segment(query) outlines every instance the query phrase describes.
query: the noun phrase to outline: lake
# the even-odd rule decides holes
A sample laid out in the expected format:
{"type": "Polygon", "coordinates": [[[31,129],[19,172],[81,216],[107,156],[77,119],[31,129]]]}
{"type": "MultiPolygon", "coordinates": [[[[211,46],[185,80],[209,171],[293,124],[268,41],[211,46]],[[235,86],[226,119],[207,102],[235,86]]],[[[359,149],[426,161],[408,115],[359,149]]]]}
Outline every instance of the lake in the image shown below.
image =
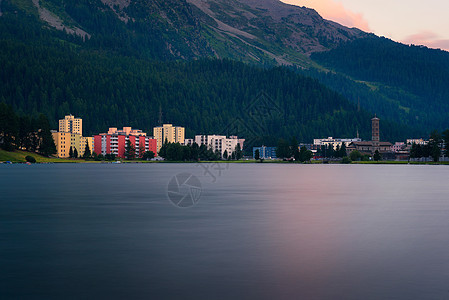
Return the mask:
{"type": "Polygon", "coordinates": [[[99,299],[429,299],[449,299],[449,166],[401,165],[299,165],[277,164],[68,164],[0,165],[0,299],[99,299]]]}

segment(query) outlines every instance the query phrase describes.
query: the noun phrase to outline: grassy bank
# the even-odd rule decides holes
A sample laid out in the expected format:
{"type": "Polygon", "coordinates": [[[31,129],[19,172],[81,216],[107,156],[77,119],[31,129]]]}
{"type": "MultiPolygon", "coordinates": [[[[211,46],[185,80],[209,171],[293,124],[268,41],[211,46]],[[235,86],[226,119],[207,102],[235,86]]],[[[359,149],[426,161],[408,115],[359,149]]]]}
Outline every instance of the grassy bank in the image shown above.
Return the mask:
{"type": "Polygon", "coordinates": [[[86,162],[90,162],[80,159],[75,160],[71,159],[66,159],[51,157],[46,157],[35,153],[24,151],[17,150],[12,152],[7,151],[3,150],[0,150],[0,162],[4,162],[9,161],[15,163],[22,163],[26,162],[25,156],[33,156],[36,160],[37,163],[69,163],[86,162]]]}

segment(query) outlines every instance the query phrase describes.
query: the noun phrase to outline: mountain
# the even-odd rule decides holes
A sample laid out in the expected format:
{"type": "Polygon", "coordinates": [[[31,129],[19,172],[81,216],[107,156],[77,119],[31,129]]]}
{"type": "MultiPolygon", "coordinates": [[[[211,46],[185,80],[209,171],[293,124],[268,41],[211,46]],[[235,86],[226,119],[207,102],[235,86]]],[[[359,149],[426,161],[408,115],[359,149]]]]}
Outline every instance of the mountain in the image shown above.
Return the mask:
{"type": "Polygon", "coordinates": [[[327,52],[315,53],[311,56],[315,62],[337,73],[321,81],[327,85],[342,93],[355,103],[360,102],[365,109],[376,112],[380,115],[407,125],[414,126],[429,132],[433,129],[443,129],[449,127],[449,52],[429,48],[421,46],[404,45],[385,38],[373,36],[344,43],[327,52]]]}
{"type": "Polygon", "coordinates": [[[308,56],[312,52],[328,50],[344,42],[364,36],[363,32],[357,29],[350,29],[330,21],[324,20],[315,10],[285,4],[276,0],[253,1],[249,0],[218,0],[214,1],[192,0],[75,0],[24,0],[20,1],[4,0],[4,10],[12,9],[10,5],[26,9],[27,13],[37,15],[50,26],[83,37],[90,44],[113,49],[122,53],[156,59],[188,59],[205,57],[230,58],[252,63],[273,65],[278,64],[309,66],[311,62],[308,56]]]}
{"type": "MultiPolygon", "coordinates": [[[[167,99],[162,109],[171,122],[187,121],[193,130],[215,130],[226,125],[228,117],[216,124],[201,128],[183,115],[190,108],[199,112],[203,100],[190,94],[197,83],[186,79],[198,77],[204,59],[228,59],[240,61],[263,69],[259,75],[263,78],[274,66],[283,65],[281,78],[313,77],[326,86],[344,96],[333,94],[341,103],[334,107],[337,112],[342,104],[348,120],[359,119],[351,114],[359,114],[369,119],[369,114],[377,113],[383,120],[387,137],[392,139],[423,135],[434,128],[443,129],[449,127],[447,92],[449,87],[444,84],[448,74],[443,70],[449,60],[447,52],[420,47],[404,45],[323,19],[315,10],[285,4],[276,0],[151,0],[1,0],[0,5],[0,37],[3,75],[0,99],[11,104],[20,112],[46,112],[53,122],[64,113],[87,114],[94,131],[116,122],[118,126],[134,121],[130,117],[136,113],[138,121],[131,125],[147,129],[155,123],[161,101],[153,101],[159,97],[167,99]],[[170,82],[176,76],[185,79],[182,90],[163,85],[162,79],[150,79],[141,66],[147,66],[153,73],[170,82]],[[112,117],[101,119],[85,108],[91,105],[100,106],[108,112],[112,105],[112,117]],[[10,59],[16,54],[40,56],[38,61],[31,59],[28,64],[23,64],[23,59],[10,59]],[[191,99],[175,109],[170,107],[175,96],[191,99]],[[132,110],[119,114],[120,104],[137,103],[132,110]],[[161,95],[147,90],[157,86],[156,81],[167,90],[161,95]],[[86,88],[85,77],[96,83],[102,89],[86,88]],[[178,74],[173,70],[165,72],[167,68],[180,68],[184,73],[178,74]],[[96,60],[104,62],[110,69],[96,65],[96,60]],[[141,82],[136,74],[153,83],[141,82]],[[65,67],[58,62],[68,60],[65,67]],[[131,78],[131,82],[124,82],[124,78],[131,78]],[[17,74],[17,65],[23,66],[17,74]],[[70,57],[78,63],[72,65],[70,57]],[[9,76],[11,71],[18,76],[9,76]]],[[[353,135],[358,127],[364,136],[369,137],[369,121],[364,125],[358,121],[351,127],[347,120],[342,126],[314,127],[309,123],[301,131],[296,122],[303,119],[301,110],[295,110],[290,121],[296,123],[288,132],[308,140],[313,135],[304,132],[305,128],[315,135],[353,135]]],[[[205,94],[201,96],[220,103],[216,105],[231,116],[235,111],[230,108],[240,105],[230,98],[247,99],[259,93],[253,90],[261,84],[250,85],[247,81],[245,88],[225,99],[205,94]]],[[[317,119],[326,115],[325,105],[332,100],[326,98],[325,103],[317,99],[313,109],[317,119]]],[[[213,89],[219,79],[222,85],[235,79],[213,74],[211,84],[204,87],[213,89]]],[[[243,73],[241,65],[230,64],[229,76],[243,73]]],[[[289,105],[300,107],[307,99],[288,100],[289,105]]],[[[280,101],[282,90],[273,88],[274,97],[280,101]]],[[[320,85],[315,87],[320,93],[328,89],[320,85]]],[[[236,77],[245,82],[243,75],[236,77]]],[[[234,82],[229,88],[239,85],[234,82]]],[[[285,87],[287,91],[295,87],[285,87]]]]}
{"type": "MultiPolygon", "coordinates": [[[[241,44],[247,45],[242,49],[247,51],[246,55],[258,61],[262,59],[260,52],[282,64],[292,64],[304,62],[304,58],[298,54],[309,54],[314,52],[327,50],[336,46],[343,42],[355,39],[364,35],[360,30],[347,28],[338,24],[325,20],[315,11],[308,8],[288,5],[276,0],[265,0],[261,1],[249,0],[205,1],[201,0],[186,0],[203,12],[211,21],[207,23],[209,28],[218,34],[218,38],[233,41],[232,48],[238,52],[241,44]]],[[[207,18],[199,14],[199,19],[206,23],[207,18]]]]}

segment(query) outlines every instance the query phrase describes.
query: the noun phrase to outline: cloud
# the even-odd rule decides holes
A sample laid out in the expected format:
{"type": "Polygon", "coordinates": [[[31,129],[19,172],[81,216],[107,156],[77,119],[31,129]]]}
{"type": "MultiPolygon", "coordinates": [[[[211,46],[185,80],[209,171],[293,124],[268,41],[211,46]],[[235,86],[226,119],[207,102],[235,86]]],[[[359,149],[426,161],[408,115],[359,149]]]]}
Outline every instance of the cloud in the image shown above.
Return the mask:
{"type": "Polygon", "coordinates": [[[323,18],[328,19],[349,27],[356,27],[362,30],[370,32],[371,31],[369,25],[367,21],[364,17],[362,13],[355,13],[345,8],[342,3],[334,1],[336,0],[280,0],[283,2],[291,4],[300,6],[304,6],[315,9],[323,18]]]}
{"type": "Polygon", "coordinates": [[[402,42],[406,44],[423,45],[427,46],[431,48],[439,48],[444,50],[449,51],[449,39],[443,39],[438,35],[435,33],[431,31],[423,31],[409,36],[405,38],[402,42]]]}

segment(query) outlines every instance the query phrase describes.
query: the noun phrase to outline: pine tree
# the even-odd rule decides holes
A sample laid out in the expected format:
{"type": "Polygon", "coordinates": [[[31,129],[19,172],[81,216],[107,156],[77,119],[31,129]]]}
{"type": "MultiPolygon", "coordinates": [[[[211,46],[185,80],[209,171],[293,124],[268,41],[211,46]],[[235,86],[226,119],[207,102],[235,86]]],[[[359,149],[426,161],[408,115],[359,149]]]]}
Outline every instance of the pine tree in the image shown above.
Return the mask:
{"type": "Polygon", "coordinates": [[[193,143],[191,146],[191,159],[197,161],[199,158],[199,147],[197,143],[193,143]]]}
{"type": "Polygon", "coordinates": [[[444,144],[444,150],[445,148],[444,154],[445,156],[449,156],[449,129],[447,129],[442,133],[444,144]]]}
{"type": "Polygon", "coordinates": [[[83,156],[84,159],[88,159],[91,158],[91,154],[89,144],[86,140],[86,143],[85,150],[83,156]]]}
{"type": "Polygon", "coordinates": [[[309,150],[304,146],[300,148],[299,155],[299,161],[302,162],[306,162],[310,161],[313,156],[312,152],[309,150]]]}
{"type": "Polygon", "coordinates": [[[19,130],[18,125],[18,120],[16,115],[14,111],[11,106],[4,103],[0,103],[0,147],[7,151],[13,151],[16,147],[15,142],[15,138],[18,134],[19,130]]]}
{"type": "Polygon", "coordinates": [[[432,149],[430,143],[426,143],[428,144],[422,145],[421,150],[421,154],[423,158],[427,161],[427,158],[431,156],[431,151],[432,149]]]}
{"type": "Polygon", "coordinates": [[[143,154],[142,159],[145,160],[150,160],[154,158],[155,156],[155,154],[151,151],[147,151],[143,154]]]}
{"type": "Polygon", "coordinates": [[[334,154],[336,158],[339,158],[341,153],[340,149],[340,145],[337,144],[335,151],[335,154],[334,154]]]}
{"type": "Polygon", "coordinates": [[[290,147],[290,152],[293,157],[294,157],[295,161],[298,161],[300,156],[299,151],[299,144],[296,138],[294,137],[292,137],[290,147]]]}
{"type": "Polygon", "coordinates": [[[286,158],[290,158],[291,156],[290,148],[288,143],[285,139],[281,138],[280,137],[276,150],[276,156],[281,159],[286,158]]]}
{"type": "Polygon", "coordinates": [[[433,158],[434,162],[438,162],[440,158],[441,154],[441,149],[440,145],[442,141],[442,137],[441,136],[437,130],[433,130],[430,136],[429,144],[430,148],[430,156],[433,158]]]}
{"type": "Polygon", "coordinates": [[[424,147],[428,148],[426,147],[428,146],[422,146],[419,144],[413,143],[410,150],[410,158],[420,158],[424,157],[426,150],[424,150],[424,147]]]}
{"type": "Polygon", "coordinates": [[[164,143],[160,149],[158,155],[163,158],[166,158],[166,152],[168,144],[169,143],[164,143]]]}
{"type": "Polygon", "coordinates": [[[380,161],[382,158],[380,153],[377,149],[374,154],[373,159],[376,161],[380,161]]]}
{"type": "Polygon", "coordinates": [[[346,157],[347,155],[346,149],[346,145],[345,142],[343,142],[341,147],[340,150],[340,157],[346,157]]]}
{"type": "Polygon", "coordinates": [[[140,145],[139,148],[139,158],[140,158],[142,159],[145,152],[145,147],[144,145],[140,145]]]}
{"type": "Polygon", "coordinates": [[[260,158],[260,153],[259,149],[256,149],[255,152],[255,157],[254,155],[255,160],[259,160],[260,158]]]}
{"type": "Polygon", "coordinates": [[[129,160],[131,160],[135,158],[135,148],[134,146],[129,139],[128,140],[125,147],[125,158],[129,160]]]}
{"type": "Polygon", "coordinates": [[[49,156],[57,153],[56,145],[50,130],[50,126],[47,118],[45,115],[41,114],[39,117],[38,121],[40,129],[39,128],[38,135],[40,139],[39,152],[45,156],[49,156]]]}
{"type": "Polygon", "coordinates": [[[241,151],[240,143],[237,143],[236,147],[235,148],[235,156],[236,160],[240,160],[243,156],[242,149],[241,151]]]}

